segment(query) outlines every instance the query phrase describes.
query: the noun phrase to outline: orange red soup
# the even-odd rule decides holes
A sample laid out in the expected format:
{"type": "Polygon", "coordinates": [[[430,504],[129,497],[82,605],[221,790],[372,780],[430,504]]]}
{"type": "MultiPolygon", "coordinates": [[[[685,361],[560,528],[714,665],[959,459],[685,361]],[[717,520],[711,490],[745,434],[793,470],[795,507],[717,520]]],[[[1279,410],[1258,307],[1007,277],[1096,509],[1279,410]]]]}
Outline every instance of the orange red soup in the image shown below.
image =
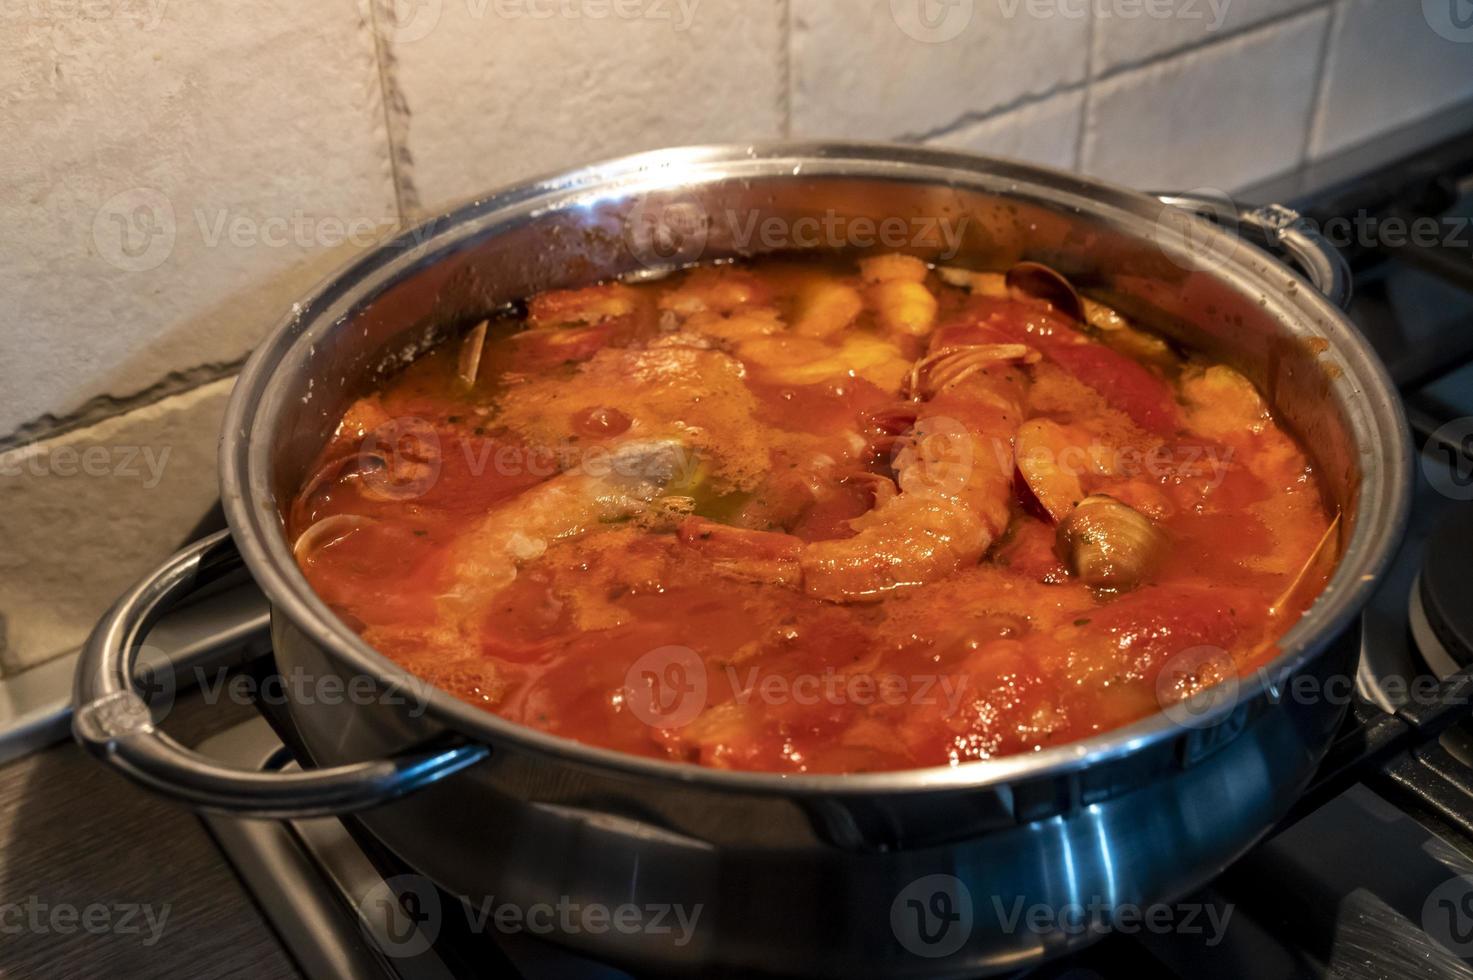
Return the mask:
{"type": "Polygon", "coordinates": [[[286,521],[303,574],[331,608],[403,668],[494,714],[557,735],[629,753],[731,769],[836,773],[952,765],[1055,746],[1136,720],[1272,657],[1276,642],[1324,583],[1332,521],[1307,458],[1241,374],[1185,354],[1102,306],[994,273],[935,267],[893,254],[859,260],[702,266],[653,280],[539,294],[429,352],[348,410],[286,521]]]}

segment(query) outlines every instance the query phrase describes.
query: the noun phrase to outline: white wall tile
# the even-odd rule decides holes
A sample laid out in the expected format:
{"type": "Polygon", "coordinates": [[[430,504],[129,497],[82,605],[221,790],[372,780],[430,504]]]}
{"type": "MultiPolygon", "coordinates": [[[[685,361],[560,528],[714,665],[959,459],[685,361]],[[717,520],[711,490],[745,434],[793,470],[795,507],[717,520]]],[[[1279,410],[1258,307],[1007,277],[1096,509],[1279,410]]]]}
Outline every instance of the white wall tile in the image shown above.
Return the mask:
{"type": "Polygon", "coordinates": [[[795,136],[882,139],[922,135],[949,125],[970,113],[984,113],[1085,78],[1088,26],[1085,5],[1034,8],[1025,0],[967,0],[942,5],[929,0],[793,0],[793,130],[795,136]],[[919,19],[922,11],[936,19],[919,19]]]}
{"type": "Polygon", "coordinates": [[[1094,68],[1098,75],[1178,49],[1214,41],[1226,34],[1248,28],[1267,19],[1303,9],[1326,0],[1119,0],[1098,6],[1094,68]]]}
{"type": "Polygon", "coordinates": [[[227,378],[85,429],[50,440],[0,452],[0,631],[0,672],[18,670],[77,648],[102,612],[131,584],[174,551],[217,495],[216,447],[224,405],[233,382],[227,378]]]}
{"type": "Polygon", "coordinates": [[[350,0],[308,3],[268,0],[242,5],[221,0],[120,0],[110,3],[10,4],[0,18],[0,293],[6,304],[0,356],[0,437],[44,413],[67,414],[95,396],[135,394],[171,371],[240,357],[306,287],[344,259],[347,248],[331,247],[341,221],[384,231],[396,218],[371,37],[350,0]]]}
{"type": "Polygon", "coordinates": [[[953,147],[1065,169],[1074,167],[1085,92],[1081,88],[1065,92],[953,131],[932,141],[933,145],[953,147]]]}
{"type": "Polygon", "coordinates": [[[1081,167],[1090,174],[1139,188],[1189,189],[1207,187],[1230,189],[1294,166],[1301,158],[1312,107],[1317,62],[1329,13],[1320,10],[1140,69],[1126,72],[1096,84],[1091,97],[1081,167]]]}
{"type": "Polygon", "coordinates": [[[1473,96],[1473,26],[1460,27],[1446,15],[1459,7],[1468,11],[1467,0],[1439,0],[1425,5],[1411,0],[1341,0],[1333,26],[1325,74],[1324,95],[1310,154],[1319,158],[1473,96]]]}
{"type": "Polygon", "coordinates": [[[523,0],[429,0],[389,33],[395,77],[407,108],[407,135],[413,181],[425,212],[509,182],[638,150],[674,145],[776,138],[782,129],[781,24],[776,0],[628,0],[614,5],[529,3],[523,0]],[[557,16],[532,15],[557,10],[557,16]]]}

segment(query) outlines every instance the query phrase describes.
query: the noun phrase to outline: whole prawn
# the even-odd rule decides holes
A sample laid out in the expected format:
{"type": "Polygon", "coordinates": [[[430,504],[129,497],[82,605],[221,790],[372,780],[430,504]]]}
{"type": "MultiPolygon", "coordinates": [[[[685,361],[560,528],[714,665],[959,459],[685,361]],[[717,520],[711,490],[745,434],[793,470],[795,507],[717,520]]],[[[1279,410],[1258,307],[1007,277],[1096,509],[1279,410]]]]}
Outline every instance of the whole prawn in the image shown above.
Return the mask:
{"type": "Polygon", "coordinates": [[[737,575],[801,587],[809,595],[832,602],[873,601],[892,591],[941,579],[964,565],[978,561],[1009,523],[1014,471],[1013,441],[1025,411],[1029,378],[1021,366],[1037,362],[1041,356],[1026,344],[1003,342],[980,328],[936,331],[926,355],[913,365],[908,388],[910,400],[876,419],[887,433],[878,448],[891,444],[895,482],[874,479],[875,507],[849,523],[856,533],[848,538],[808,542],[786,534],[730,527],[693,516],[680,526],[681,540],[706,554],[716,565],[737,575]]]}
{"type": "Polygon", "coordinates": [[[454,588],[439,598],[447,610],[465,614],[514,581],[520,566],[541,556],[552,542],[581,534],[602,524],[631,517],[663,493],[667,485],[685,472],[691,459],[682,443],[668,439],[628,440],[613,447],[604,466],[596,472],[573,470],[557,475],[487,513],[454,545],[448,565],[454,588]]]}

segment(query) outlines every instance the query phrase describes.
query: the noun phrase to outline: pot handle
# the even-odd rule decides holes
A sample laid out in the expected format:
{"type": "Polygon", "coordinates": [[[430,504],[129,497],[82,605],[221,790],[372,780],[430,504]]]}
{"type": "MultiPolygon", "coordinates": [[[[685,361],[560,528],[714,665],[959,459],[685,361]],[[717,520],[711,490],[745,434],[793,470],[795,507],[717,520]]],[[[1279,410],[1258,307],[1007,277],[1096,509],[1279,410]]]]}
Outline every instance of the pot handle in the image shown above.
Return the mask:
{"type": "Polygon", "coordinates": [[[224,766],[185,747],[156,728],[147,705],[134,686],[135,670],[142,642],[161,615],[197,590],[244,565],[228,531],[218,532],[184,548],[123,596],[103,617],[81,651],[74,689],[73,734],[82,747],[137,784],[197,808],[253,817],[293,818],[339,814],[368,808],[418,790],[488,757],[489,747],[476,744],[456,745],[409,756],[289,773],[265,773],[224,766]]]}
{"type": "Polygon", "coordinates": [[[1282,205],[1272,204],[1255,207],[1239,205],[1226,198],[1193,193],[1157,193],[1156,197],[1166,205],[1188,211],[1222,226],[1224,216],[1236,222],[1236,228],[1225,229],[1230,233],[1239,232],[1271,251],[1289,259],[1300,273],[1329,301],[1342,310],[1348,308],[1352,295],[1352,275],[1344,256],[1300,213],[1282,205]]]}

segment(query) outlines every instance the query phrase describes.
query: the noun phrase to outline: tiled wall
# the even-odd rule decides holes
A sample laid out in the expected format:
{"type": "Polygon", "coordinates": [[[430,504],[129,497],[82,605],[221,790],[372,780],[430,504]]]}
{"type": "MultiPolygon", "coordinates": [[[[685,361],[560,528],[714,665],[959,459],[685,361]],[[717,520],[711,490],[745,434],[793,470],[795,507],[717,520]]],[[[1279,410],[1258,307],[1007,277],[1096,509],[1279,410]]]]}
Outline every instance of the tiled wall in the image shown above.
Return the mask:
{"type": "Polygon", "coordinates": [[[0,646],[0,668],[12,671],[74,648],[109,599],[175,546],[212,498],[215,429],[232,372],[253,343],[312,282],[387,231],[496,184],[630,150],[682,143],[794,136],[924,141],[1025,158],[1140,186],[1234,188],[1473,96],[1473,29],[1460,30],[1449,15],[1457,0],[604,0],[20,0],[0,6],[0,646]]]}

